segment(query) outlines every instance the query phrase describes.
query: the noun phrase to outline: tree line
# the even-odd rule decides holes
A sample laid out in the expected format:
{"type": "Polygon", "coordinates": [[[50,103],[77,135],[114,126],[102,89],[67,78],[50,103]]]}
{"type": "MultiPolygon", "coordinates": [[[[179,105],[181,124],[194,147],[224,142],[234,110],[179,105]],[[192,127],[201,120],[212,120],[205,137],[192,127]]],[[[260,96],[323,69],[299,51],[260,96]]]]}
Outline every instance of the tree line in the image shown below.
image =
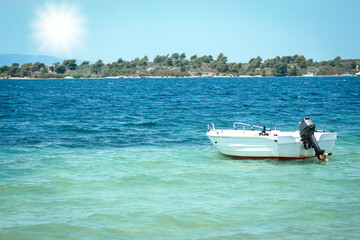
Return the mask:
{"type": "Polygon", "coordinates": [[[199,56],[194,55],[189,58],[186,57],[185,53],[174,53],[166,55],[157,55],[151,62],[147,56],[127,61],[120,58],[115,62],[105,64],[101,59],[92,64],[88,61],[84,61],[78,65],[75,59],[71,59],[65,60],[61,63],[57,62],[50,65],[38,62],[34,63],[27,63],[20,66],[18,63],[14,63],[10,66],[5,65],[0,68],[0,77],[56,78],[61,78],[65,76],[73,76],[78,78],[130,76],[137,76],[141,77],[154,76],[172,76],[176,77],[193,76],[239,76],[243,75],[258,76],[300,76],[309,72],[315,75],[332,75],[357,72],[360,60],[343,60],[339,57],[329,61],[325,61],[317,62],[312,59],[307,59],[302,55],[287,56],[271,58],[264,61],[260,56],[250,59],[248,63],[241,63],[229,62],[227,57],[222,52],[215,58],[210,55],[199,56]]]}

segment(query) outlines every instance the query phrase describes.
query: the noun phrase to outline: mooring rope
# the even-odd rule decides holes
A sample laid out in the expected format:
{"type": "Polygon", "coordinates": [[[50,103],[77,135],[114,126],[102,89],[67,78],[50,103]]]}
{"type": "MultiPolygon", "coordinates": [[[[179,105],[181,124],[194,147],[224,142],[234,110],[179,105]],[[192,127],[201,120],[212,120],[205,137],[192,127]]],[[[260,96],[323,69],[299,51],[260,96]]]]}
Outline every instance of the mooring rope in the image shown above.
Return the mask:
{"type": "Polygon", "coordinates": [[[210,147],[213,143],[211,143],[207,146],[199,149],[199,151],[205,149],[205,148],[209,148],[209,150],[211,150],[210,147]]]}

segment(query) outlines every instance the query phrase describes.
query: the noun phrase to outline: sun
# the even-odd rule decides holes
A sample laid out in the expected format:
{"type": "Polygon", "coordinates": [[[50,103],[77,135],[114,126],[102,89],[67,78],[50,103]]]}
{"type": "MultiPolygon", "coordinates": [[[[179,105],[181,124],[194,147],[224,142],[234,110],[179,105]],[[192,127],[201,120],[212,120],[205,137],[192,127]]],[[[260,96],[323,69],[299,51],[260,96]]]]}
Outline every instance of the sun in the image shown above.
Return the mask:
{"type": "Polygon", "coordinates": [[[41,51],[50,52],[53,54],[70,55],[76,49],[83,48],[83,39],[85,35],[85,19],[79,12],[77,6],[64,3],[46,3],[44,7],[37,10],[36,14],[36,18],[33,22],[33,26],[34,32],[33,36],[41,51]]]}

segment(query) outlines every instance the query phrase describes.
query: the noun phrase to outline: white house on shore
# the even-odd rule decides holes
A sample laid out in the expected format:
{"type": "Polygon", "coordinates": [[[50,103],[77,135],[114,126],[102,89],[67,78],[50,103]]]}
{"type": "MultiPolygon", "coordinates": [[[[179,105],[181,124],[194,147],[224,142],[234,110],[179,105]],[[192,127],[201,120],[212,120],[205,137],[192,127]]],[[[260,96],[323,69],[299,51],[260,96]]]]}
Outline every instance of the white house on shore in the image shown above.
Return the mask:
{"type": "Polygon", "coordinates": [[[47,68],[49,72],[54,72],[55,71],[55,67],[57,66],[54,65],[46,65],[46,69],[47,68]]]}

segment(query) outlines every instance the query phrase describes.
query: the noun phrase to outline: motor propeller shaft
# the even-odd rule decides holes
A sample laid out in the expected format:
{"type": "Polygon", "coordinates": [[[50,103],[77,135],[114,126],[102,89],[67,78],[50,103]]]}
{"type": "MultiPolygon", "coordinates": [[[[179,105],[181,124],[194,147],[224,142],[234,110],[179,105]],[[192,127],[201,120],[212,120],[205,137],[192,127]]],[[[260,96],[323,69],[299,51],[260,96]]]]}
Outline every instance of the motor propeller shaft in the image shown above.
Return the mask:
{"type": "Polygon", "coordinates": [[[328,160],[326,156],[328,155],[325,151],[320,148],[316,139],[314,135],[315,131],[315,125],[310,118],[306,118],[304,119],[303,119],[299,126],[300,133],[301,139],[302,140],[304,144],[304,148],[307,149],[314,148],[315,152],[315,154],[319,160],[323,161],[327,161],[328,160]]]}

